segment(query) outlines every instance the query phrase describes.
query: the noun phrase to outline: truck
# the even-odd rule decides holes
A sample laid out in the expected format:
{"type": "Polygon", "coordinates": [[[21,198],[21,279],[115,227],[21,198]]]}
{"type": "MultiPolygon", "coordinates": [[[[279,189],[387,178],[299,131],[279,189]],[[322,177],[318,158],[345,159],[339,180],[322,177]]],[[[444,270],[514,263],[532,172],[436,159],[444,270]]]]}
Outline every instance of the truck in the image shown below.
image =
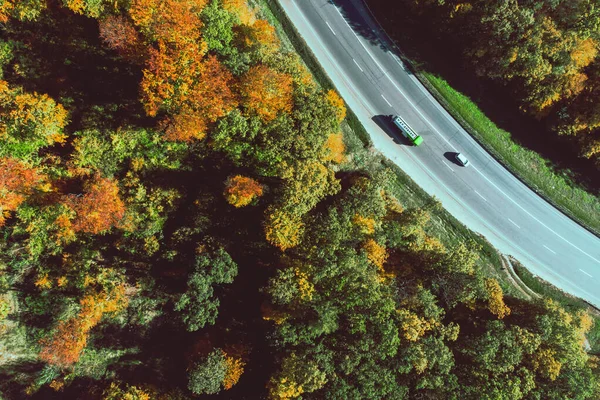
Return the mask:
{"type": "Polygon", "coordinates": [[[405,138],[406,137],[413,145],[418,146],[423,142],[423,138],[419,135],[399,116],[395,114],[392,118],[393,123],[397,126],[405,138]]]}

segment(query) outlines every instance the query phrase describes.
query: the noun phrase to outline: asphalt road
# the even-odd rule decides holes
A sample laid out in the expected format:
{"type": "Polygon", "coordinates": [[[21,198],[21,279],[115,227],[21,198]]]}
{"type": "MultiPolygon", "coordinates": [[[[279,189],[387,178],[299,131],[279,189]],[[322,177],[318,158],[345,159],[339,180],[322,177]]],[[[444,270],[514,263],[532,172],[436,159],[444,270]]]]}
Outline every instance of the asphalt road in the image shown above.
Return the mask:
{"type": "Polygon", "coordinates": [[[371,136],[375,147],[404,170],[425,190],[439,199],[446,209],[471,229],[482,234],[503,253],[514,256],[534,273],[563,289],[600,307],[600,240],[557,210],[524,185],[483,150],[436,101],[392,52],[377,24],[372,19],[360,0],[279,0],[287,14],[308,44],[350,108],[355,112],[371,136]],[[420,147],[410,146],[393,126],[389,118],[393,114],[401,115],[425,141],[420,147]],[[469,167],[460,167],[452,158],[455,152],[462,152],[472,163],[469,167]]]}

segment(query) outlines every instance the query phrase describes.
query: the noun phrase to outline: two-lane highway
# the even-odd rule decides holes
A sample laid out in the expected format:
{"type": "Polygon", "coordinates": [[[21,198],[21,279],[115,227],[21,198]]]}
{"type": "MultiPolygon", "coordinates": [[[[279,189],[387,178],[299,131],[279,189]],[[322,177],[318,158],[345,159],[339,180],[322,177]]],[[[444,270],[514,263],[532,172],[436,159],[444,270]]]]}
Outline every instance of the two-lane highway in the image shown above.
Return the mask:
{"type": "Polygon", "coordinates": [[[371,136],[375,147],[398,165],[429,193],[440,199],[445,208],[470,228],[485,235],[489,241],[503,252],[514,256],[535,273],[556,285],[600,307],[600,240],[565,216],[524,185],[482,149],[434,99],[393,53],[378,26],[371,18],[360,0],[343,0],[344,9],[330,0],[280,0],[287,14],[310,47],[346,102],[357,115],[371,136]],[[388,117],[395,114],[401,115],[424,140],[422,146],[416,147],[396,143],[391,139],[388,117]],[[451,157],[456,152],[462,152],[472,163],[467,167],[460,167],[451,157]],[[365,38],[363,32],[368,32],[369,38],[365,38]]]}

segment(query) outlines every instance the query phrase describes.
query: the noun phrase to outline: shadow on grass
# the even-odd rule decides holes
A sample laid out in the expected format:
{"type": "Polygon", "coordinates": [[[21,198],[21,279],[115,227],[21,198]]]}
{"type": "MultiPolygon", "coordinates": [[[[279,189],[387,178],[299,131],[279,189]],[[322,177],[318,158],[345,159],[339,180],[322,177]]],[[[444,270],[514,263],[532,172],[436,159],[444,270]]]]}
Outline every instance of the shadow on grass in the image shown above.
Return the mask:
{"type": "Polygon", "coordinates": [[[416,15],[401,2],[395,2],[392,6],[388,0],[366,0],[365,2],[391,38],[402,50],[403,54],[399,54],[387,40],[384,32],[377,31],[362,0],[328,0],[337,7],[348,24],[363,38],[398,57],[403,61],[410,59],[410,63],[403,62],[405,70],[426,71],[443,77],[451,86],[471,99],[499,128],[511,133],[512,139],[518,144],[537,153],[553,162],[553,168],[557,174],[569,176],[573,181],[582,185],[588,190],[597,194],[600,190],[600,175],[597,168],[592,161],[580,158],[574,142],[568,138],[559,137],[548,128],[545,122],[522,114],[510,86],[503,86],[481,77],[477,78],[462,56],[467,45],[438,29],[432,15],[424,10],[423,15],[416,15]]]}

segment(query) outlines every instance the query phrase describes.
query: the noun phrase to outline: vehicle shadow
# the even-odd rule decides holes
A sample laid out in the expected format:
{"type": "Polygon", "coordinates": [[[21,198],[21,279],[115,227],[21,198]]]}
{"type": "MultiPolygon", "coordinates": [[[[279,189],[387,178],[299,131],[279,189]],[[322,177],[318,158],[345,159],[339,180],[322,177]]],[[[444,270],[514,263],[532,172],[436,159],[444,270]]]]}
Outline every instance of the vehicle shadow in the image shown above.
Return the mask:
{"type": "Polygon", "coordinates": [[[376,115],[371,118],[387,135],[393,139],[394,143],[407,146],[411,144],[408,141],[399,131],[397,127],[393,124],[391,115],[376,115]]]}
{"type": "Polygon", "coordinates": [[[445,158],[452,163],[457,166],[463,166],[457,162],[455,157],[459,153],[455,152],[445,152],[444,155],[445,158]]]}

